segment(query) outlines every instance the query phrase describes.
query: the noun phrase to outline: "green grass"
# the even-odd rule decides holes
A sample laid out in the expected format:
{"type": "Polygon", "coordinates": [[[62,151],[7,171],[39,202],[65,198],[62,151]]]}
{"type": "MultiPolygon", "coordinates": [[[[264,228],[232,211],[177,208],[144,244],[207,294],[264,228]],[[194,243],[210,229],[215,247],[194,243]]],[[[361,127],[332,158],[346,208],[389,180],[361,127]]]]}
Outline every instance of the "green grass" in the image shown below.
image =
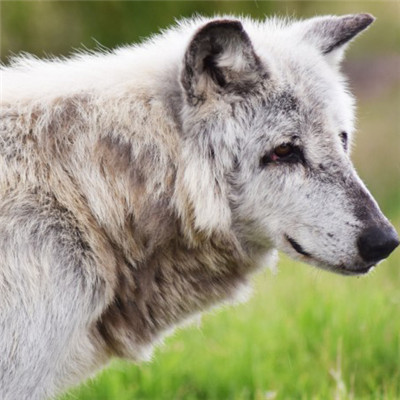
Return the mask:
{"type": "MultiPolygon", "coordinates": [[[[376,272],[362,278],[346,278],[315,270],[282,257],[279,264],[279,273],[275,276],[267,271],[256,277],[254,295],[249,303],[206,314],[201,325],[183,329],[167,339],[165,345],[157,350],[152,362],[139,366],[116,360],[92,381],[64,396],[62,400],[220,400],[303,399],[307,400],[346,399],[400,400],[400,249],[396,254],[377,268],[376,272]]],[[[348,57],[364,57],[367,63],[371,54],[399,53],[398,3],[394,2],[349,1],[343,2],[304,1],[266,2],[259,1],[237,2],[222,1],[198,2],[172,1],[160,3],[111,1],[107,2],[4,2],[0,0],[2,33],[0,44],[0,56],[4,62],[10,52],[28,51],[43,55],[44,51],[51,54],[68,54],[72,48],[95,47],[94,38],[109,47],[135,41],[172,23],[175,17],[188,16],[197,11],[205,14],[235,12],[261,17],[265,14],[295,15],[302,17],[320,14],[341,14],[364,11],[371,12],[378,17],[374,26],[353,45],[348,57]]],[[[360,101],[358,117],[360,127],[354,156],[359,172],[386,212],[397,213],[397,230],[400,226],[399,99],[400,87],[394,81],[390,89],[360,101]]]]}
{"type": "Polygon", "coordinates": [[[254,295],[248,303],[204,315],[201,325],[184,328],[166,340],[165,345],[156,350],[153,362],[138,366],[117,360],[92,381],[71,392],[63,400],[81,399],[154,400],[168,399],[201,400],[322,399],[400,399],[400,254],[398,250],[390,259],[382,263],[373,273],[361,278],[352,278],[337,276],[311,268],[281,257],[278,274],[274,275],[267,271],[256,277],[254,295]]]}

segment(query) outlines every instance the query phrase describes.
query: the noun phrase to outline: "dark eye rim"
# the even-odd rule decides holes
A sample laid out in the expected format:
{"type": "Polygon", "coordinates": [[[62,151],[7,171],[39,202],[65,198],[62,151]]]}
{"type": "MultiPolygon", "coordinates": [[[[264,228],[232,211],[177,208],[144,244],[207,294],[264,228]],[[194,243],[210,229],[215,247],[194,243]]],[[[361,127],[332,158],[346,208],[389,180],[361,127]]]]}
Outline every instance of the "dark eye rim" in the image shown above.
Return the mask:
{"type": "Polygon", "coordinates": [[[266,153],[261,157],[260,161],[260,165],[262,168],[267,166],[269,164],[285,163],[290,164],[300,163],[305,164],[305,161],[303,153],[300,147],[297,146],[290,143],[283,143],[272,150],[266,153]],[[291,151],[287,155],[281,156],[275,154],[275,150],[283,145],[287,145],[291,146],[291,151]]]}

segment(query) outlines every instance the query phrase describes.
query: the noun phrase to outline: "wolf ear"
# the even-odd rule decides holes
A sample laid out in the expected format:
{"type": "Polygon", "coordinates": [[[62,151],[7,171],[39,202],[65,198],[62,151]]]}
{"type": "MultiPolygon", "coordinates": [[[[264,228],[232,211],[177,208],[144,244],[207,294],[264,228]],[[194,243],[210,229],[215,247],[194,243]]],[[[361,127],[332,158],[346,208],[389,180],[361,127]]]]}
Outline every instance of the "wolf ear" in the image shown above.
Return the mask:
{"type": "Polygon", "coordinates": [[[200,28],[191,40],[184,57],[184,63],[181,80],[188,102],[193,105],[206,100],[208,95],[215,93],[237,92],[250,91],[261,78],[266,77],[266,72],[262,73],[263,68],[259,59],[255,53],[251,42],[241,23],[236,20],[215,20],[200,28]]]}
{"type": "Polygon", "coordinates": [[[310,19],[300,23],[299,27],[303,32],[302,38],[316,46],[328,59],[333,65],[337,65],[342,59],[348,43],[358,34],[369,26],[375,19],[371,14],[354,14],[339,17],[335,16],[318,17],[310,19]]]}

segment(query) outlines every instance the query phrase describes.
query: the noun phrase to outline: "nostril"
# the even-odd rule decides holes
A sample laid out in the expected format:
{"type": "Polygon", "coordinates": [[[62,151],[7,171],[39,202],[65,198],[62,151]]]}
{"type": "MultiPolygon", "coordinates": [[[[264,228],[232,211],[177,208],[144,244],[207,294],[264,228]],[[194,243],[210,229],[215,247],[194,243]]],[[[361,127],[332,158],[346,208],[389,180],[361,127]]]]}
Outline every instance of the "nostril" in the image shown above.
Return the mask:
{"type": "Polygon", "coordinates": [[[387,257],[399,244],[399,239],[396,233],[392,227],[382,229],[377,227],[372,227],[365,230],[358,239],[357,244],[361,257],[368,262],[377,262],[387,257]]]}

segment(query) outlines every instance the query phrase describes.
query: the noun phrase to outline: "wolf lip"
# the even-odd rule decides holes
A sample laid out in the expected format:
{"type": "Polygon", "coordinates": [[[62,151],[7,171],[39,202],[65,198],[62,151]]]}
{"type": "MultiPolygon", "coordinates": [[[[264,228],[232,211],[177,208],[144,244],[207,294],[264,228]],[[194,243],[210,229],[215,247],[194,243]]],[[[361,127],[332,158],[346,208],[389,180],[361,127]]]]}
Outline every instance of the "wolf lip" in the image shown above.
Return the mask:
{"type": "Polygon", "coordinates": [[[363,275],[368,273],[374,268],[376,264],[371,264],[366,266],[360,267],[350,268],[346,266],[343,266],[343,265],[339,267],[338,272],[348,275],[363,275]]]}
{"type": "Polygon", "coordinates": [[[304,250],[304,248],[297,242],[292,238],[285,234],[285,237],[286,239],[294,249],[297,252],[302,255],[307,257],[311,257],[311,254],[304,250]]]}

